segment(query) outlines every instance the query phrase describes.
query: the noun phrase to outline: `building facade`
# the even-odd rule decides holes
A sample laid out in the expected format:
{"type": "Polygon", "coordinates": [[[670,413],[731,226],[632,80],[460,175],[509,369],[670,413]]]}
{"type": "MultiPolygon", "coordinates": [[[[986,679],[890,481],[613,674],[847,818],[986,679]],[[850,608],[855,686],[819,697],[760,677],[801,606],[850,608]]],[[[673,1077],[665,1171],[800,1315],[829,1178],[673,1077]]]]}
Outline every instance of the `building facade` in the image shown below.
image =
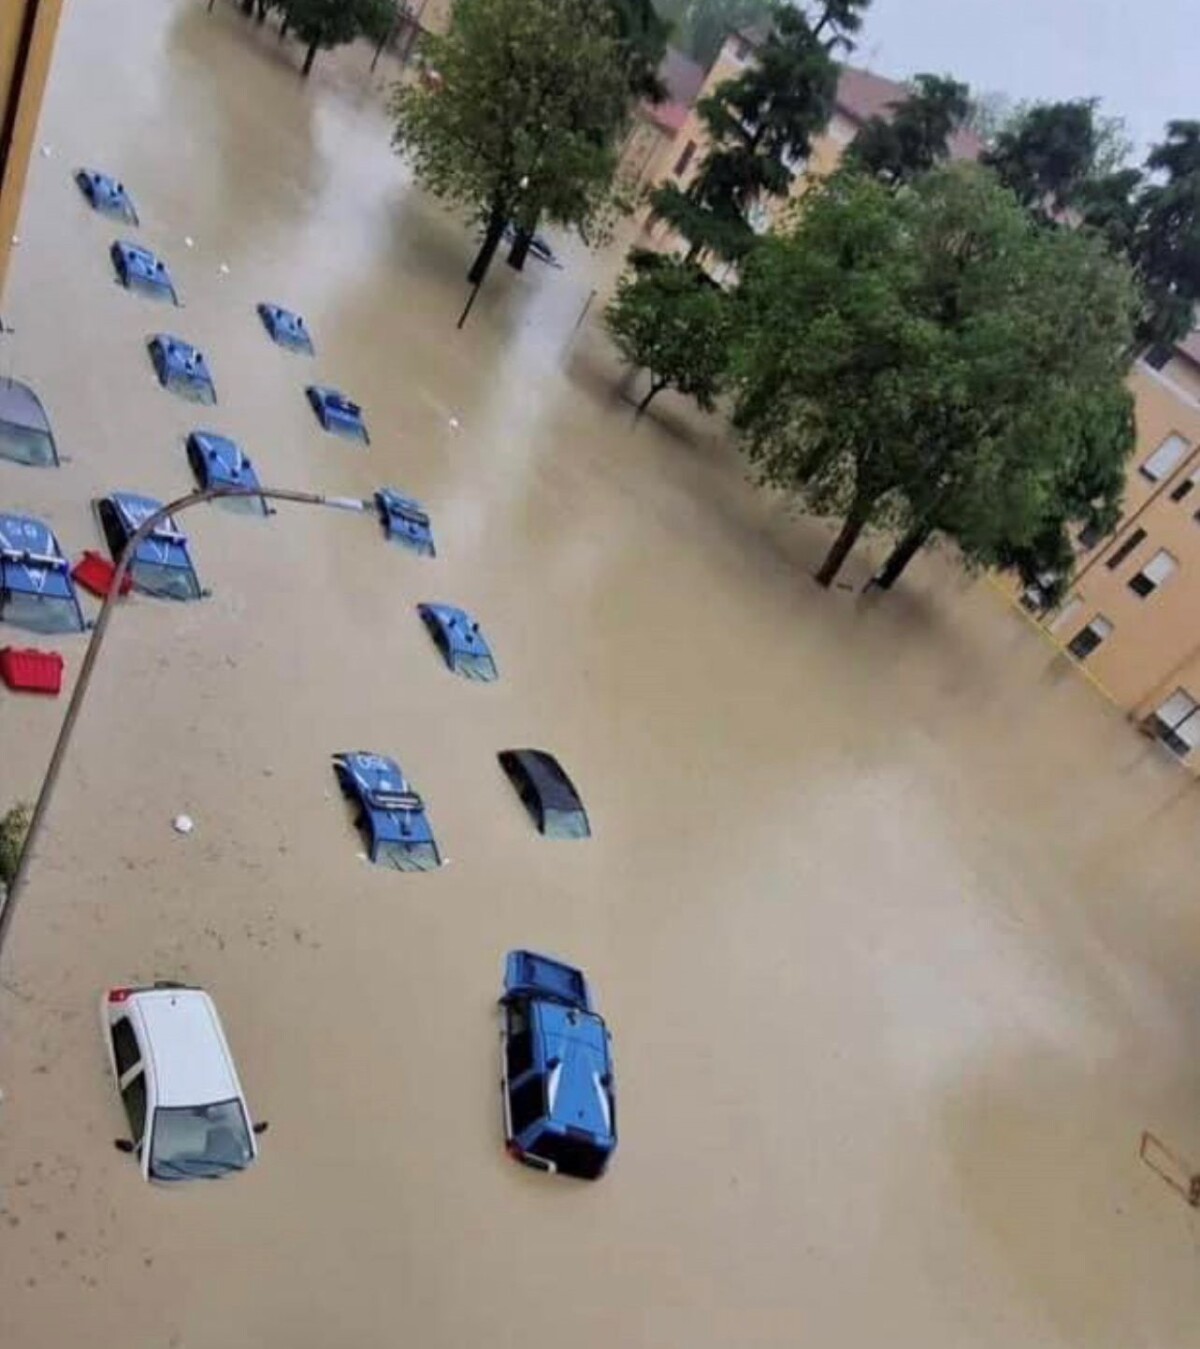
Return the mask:
{"type": "Polygon", "coordinates": [[[2,294],[40,109],[63,0],[0,0],[0,290],[2,294]]]}
{"type": "MultiPolygon", "coordinates": [[[[1113,533],[1099,540],[1081,536],[1077,566],[1063,604],[1040,620],[1072,659],[1080,664],[1145,733],[1158,740],[1195,773],[1200,773],[1200,334],[1196,333],[1159,364],[1140,362],[1129,379],[1136,403],[1137,445],[1129,467],[1122,519],[1113,533]]],[[[1027,608],[1036,608],[1036,593],[1022,596],[1027,608]]]]}

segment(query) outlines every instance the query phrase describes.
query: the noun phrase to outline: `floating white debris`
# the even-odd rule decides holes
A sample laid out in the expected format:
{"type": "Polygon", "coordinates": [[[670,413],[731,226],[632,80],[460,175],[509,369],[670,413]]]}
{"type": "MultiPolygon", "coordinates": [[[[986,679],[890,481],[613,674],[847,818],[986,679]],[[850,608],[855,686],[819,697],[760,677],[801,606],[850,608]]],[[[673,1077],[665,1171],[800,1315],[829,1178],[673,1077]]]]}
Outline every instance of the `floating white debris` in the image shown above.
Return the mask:
{"type": "Polygon", "coordinates": [[[225,276],[230,274],[230,268],[226,263],[222,262],[219,266],[218,270],[220,275],[225,276]]]}
{"type": "Polygon", "coordinates": [[[194,831],[194,822],[191,817],[185,814],[178,814],[173,821],[173,827],[176,832],[182,835],[187,835],[194,831]]]}
{"type": "Polygon", "coordinates": [[[450,429],[455,430],[459,429],[460,423],[458,418],[452,415],[449,419],[449,423],[450,429]]]}
{"type": "Polygon", "coordinates": [[[186,247],[190,249],[194,247],[194,239],[190,236],[185,236],[184,242],[186,247]]]}
{"type": "Polygon", "coordinates": [[[48,144],[43,144],[40,152],[43,158],[50,158],[52,154],[52,147],[48,144]]]}
{"type": "Polygon", "coordinates": [[[15,234],[11,236],[11,242],[12,246],[18,246],[20,243],[20,237],[15,234]]]}

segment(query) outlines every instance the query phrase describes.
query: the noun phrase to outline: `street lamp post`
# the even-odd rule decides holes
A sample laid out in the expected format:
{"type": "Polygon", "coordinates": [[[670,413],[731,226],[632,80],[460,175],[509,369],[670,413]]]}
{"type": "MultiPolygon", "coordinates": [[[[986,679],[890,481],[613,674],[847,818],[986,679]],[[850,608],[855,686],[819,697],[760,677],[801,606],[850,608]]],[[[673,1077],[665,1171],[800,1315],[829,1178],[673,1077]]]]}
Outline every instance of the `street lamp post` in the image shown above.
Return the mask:
{"type": "Polygon", "coordinates": [[[123,582],[138,546],[163,521],[196,505],[217,499],[247,497],[362,512],[367,504],[360,500],[285,489],[220,487],[196,491],[167,504],[142,522],[123,548],[87,647],[39,792],[11,881],[0,905],[0,955],[3,950],[17,903],[23,890],[30,863],[70,742],[123,582]]]}

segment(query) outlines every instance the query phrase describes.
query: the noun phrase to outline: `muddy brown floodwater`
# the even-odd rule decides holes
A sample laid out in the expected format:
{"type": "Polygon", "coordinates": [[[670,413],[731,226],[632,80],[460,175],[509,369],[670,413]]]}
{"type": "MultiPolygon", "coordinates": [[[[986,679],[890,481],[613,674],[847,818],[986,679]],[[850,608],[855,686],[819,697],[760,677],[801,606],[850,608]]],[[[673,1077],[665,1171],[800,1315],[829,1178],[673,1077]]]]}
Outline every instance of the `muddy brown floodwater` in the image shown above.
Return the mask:
{"type": "MultiPolygon", "coordinates": [[[[322,57],[308,86],[295,77],[296,52],[203,0],[94,0],[68,8],[4,313],[17,329],[2,357],[42,392],[70,462],[54,473],[0,464],[0,503],[49,519],[72,554],[99,541],[88,500],[114,487],[172,496],[189,483],[180,438],[202,425],[240,438],[268,482],[362,496],[389,481],[426,501],[441,550],[430,562],[385,547],[366,518],[285,508],[268,523],[205,507],[186,518],[211,601],[184,607],[138,599],[119,612],[7,953],[0,1002],[0,1343],[7,1349],[129,1345],[221,1349],[552,1349],[757,1349],[775,1346],[1185,1347],[1200,1343],[1197,1217],[1136,1158],[1142,1128],[1200,1158],[1200,823],[1195,786],[1091,693],[989,589],[929,560],[887,601],[817,591],[807,575],[829,535],[752,491],[714,433],[671,403],[633,431],[610,355],[582,303],[614,265],[568,247],[565,271],[497,269],[464,333],[455,332],[470,233],[414,188],[397,159],[365,47],[322,57]],[[97,1000],[107,984],[157,977],[195,979],[216,995],[255,1111],[273,1122],[257,1169],[231,1182],[167,1192],[146,1186],[110,1142],[123,1125],[98,1034],[97,1000]],[[587,967],[614,1030],[623,1140],[611,1173],[596,1186],[554,1181],[512,1165],[501,1151],[494,1010],[503,953],[516,944],[552,950],[587,967]],[[363,746],[395,755],[425,794],[450,867],[405,877],[366,866],[328,769],[330,751],[363,746]],[[106,250],[117,230],[84,208],[69,174],[80,163],[113,170],[135,190],[146,241],[172,263],[187,307],[161,310],[113,285],[106,250]],[[533,835],[495,765],[495,750],[528,743],[556,750],[584,789],[597,834],[591,843],[550,845],[533,835]],[[428,598],[473,608],[495,642],[503,682],[471,686],[443,670],[412,611],[428,598]],[[165,326],[209,351],[221,402],[198,410],[156,389],[142,343],[165,326]],[[368,452],[318,433],[301,390],[314,374],[364,402],[374,439],[368,452]],[[320,351],[312,364],[268,345],[252,308],[265,298],[308,316],[320,351]],[[197,821],[189,838],[171,832],[178,811],[197,821]]],[[[33,793],[63,705],[0,701],[0,801],[33,793]]]]}

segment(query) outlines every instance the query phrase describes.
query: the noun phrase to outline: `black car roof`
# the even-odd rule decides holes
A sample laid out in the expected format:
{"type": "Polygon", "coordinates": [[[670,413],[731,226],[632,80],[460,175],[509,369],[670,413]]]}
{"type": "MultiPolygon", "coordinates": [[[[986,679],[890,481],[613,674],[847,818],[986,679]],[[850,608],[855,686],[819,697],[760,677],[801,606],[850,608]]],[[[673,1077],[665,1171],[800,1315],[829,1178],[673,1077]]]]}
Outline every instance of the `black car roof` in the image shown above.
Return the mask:
{"type": "Polygon", "coordinates": [[[505,751],[506,755],[520,765],[537,793],[544,807],[561,810],[582,810],[582,802],[571,780],[554,756],[545,751],[527,748],[505,751]]]}

